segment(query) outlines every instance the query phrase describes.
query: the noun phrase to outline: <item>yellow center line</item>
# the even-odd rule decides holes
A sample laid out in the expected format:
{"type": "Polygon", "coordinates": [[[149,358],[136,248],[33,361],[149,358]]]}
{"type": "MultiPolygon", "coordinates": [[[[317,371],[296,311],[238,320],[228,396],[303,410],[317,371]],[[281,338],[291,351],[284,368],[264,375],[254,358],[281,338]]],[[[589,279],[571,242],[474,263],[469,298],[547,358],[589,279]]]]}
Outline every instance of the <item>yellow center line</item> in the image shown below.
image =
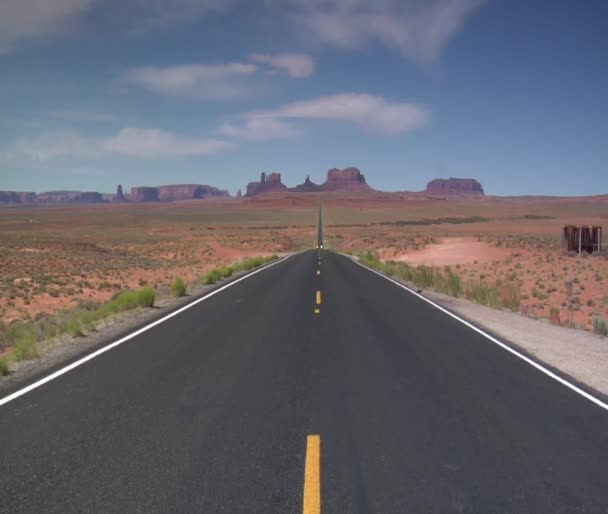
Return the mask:
{"type": "Polygon", "coordinates": [[[316,273],[318,277],[320,274],[320,270],[316,270],[318,271],[316,273]]]}
{"type": "Polygon", "coordinates": [[[321,291],[317,291],[316,294],[316,304],[319,305],[321,304],[321,291]]]}
{"type": "Polygon", "coordinates": [[[320,468],[320,435],[307,435],[307,446],[305,468],[304,495],[303,500],[303,514],[321,514],[321,491],[320,468]]]}
{"type": "Polygon", "coordinates": [[[315,315],[316,314],[320,314],[320,308],[319,310],[318,308],[314,310],[315,315]]]}

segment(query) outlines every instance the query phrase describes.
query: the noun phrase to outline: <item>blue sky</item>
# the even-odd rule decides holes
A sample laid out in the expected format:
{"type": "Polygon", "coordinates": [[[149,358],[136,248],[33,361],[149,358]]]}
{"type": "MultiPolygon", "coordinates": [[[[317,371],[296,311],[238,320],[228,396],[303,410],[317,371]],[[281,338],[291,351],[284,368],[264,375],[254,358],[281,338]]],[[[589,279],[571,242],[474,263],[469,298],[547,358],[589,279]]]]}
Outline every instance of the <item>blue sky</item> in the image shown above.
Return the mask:
{"type": "Polygon", "coordinates": [[[383,190],[421,190],[433,177],[477,177],[489,194],[608,194],[608,3],[600,1],[475,0],[97,0],[1,0],[0,5],[0,189],[42,191],[56,189],[114,191],[119,182],[125,187],[179,183],[205,183],[235,191],[265,171],[280,171],[287,186],[301,183],[306,175],[321,183],[330,167],[359,166],[373,187],[383,190]]]}

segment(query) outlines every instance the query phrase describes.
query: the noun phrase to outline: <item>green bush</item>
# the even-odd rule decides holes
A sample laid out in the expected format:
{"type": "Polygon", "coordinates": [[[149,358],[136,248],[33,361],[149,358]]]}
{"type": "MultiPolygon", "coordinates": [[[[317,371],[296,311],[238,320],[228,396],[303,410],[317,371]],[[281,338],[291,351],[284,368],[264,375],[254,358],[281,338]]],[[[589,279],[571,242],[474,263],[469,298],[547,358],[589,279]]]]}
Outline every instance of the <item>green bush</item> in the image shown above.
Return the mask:
{"type": "Polygon", "coordinates": [[[184,281],[181,277],[176,277],[172,283],[171,286],[171,291],[174,297],[180,297],[185,296],[186,292],[186,285],[184,281]]]}
{"type": "Polygon", "coordinates": [[[0,376],[4,376],[8,375],[9,371],[9,367],[8,360],[6,357],[2,357],[1,359],[0,357],[0,376]]]}
{"type": "Polygon", "coordinates": [[[135,292],[137,293],[137,302],[138,306],[152,308],[154,304],[156,297],[156,293],[155,289],[149,286],[147,286],[135,292]]]}
{"type": "Polygon", "coordinates": [[[210,270],[207,274],[206,274],[204,279],[204,283],[208,285],[214,284],[218,281],[222,279],[221,271],[217,268],[210,270]]]}
{"type": "Polygon", "coordinates": [[[68,323],[66,329],[67,333],[73,338],[85,336],[80,322],[78,318],[74,316],[68,323]]]}
{"type": "Polygon", "coordinates": [[[469,283],[465,293],[466,297],[476,303],[494,308],[500,307],[500,298],[499,289],[494,285],[485,283],[481,281],[475,281],[469,283]]]}
{"type": "Polygon", "coordinates": [[[234,263],[230,265],[213,269],[201,277],[200,281],[204,284],[209,285],[214,284],[220,280],[227,278],[238,272],[244,271],[248,271],[255,268],[269,263],[278,259],[278,255],[273,255],[266,257],[258,257],[248,258],[234,263]]]}
{"type": "Polygon", "coordinates": [[[595,317],[593,320],[593,329],[594,333],[604,336],[608,336],[608,324],[606,320],[600,317],[595,317]]]}
{"type": "Polygon", "coordinates": [[[31,359],[38,356],[37,341],[34,333],[25,330],[15,341],[13,348],[13,355],[17,361],[31,359]]]}
{"type": "Polygon", "coordinates": [[[461,296],[462,292],[462,287],[460,277],[452,271],[449,266],[445,268],[445,283],[446,293],[452,296],[457,297],[461,296]]]}

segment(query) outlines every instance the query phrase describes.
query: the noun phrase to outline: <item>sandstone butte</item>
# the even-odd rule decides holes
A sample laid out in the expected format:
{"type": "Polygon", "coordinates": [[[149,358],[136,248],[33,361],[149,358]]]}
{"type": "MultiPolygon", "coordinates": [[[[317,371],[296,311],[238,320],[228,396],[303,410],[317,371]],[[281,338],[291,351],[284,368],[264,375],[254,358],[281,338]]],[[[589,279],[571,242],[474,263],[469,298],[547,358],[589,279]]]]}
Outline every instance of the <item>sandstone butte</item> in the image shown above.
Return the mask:
{"type": "MultiPolygon", "coordinates": [[[[202,199],[214,197],[226,198],[230,197],[229,192],[209,185],[191,184],[179,184],[154,187],[144,186],[132,187],[129,194],[124,194],[122,185],[118,185],[115,195],[92,192],[68,191],[53,191],[39,194],[32,192],[0,191],[0,204],[51,204],[74,203],[127,202],[166,202],[184,200],[202,199]]],[[[280,173],[261,173],[260,180],[247,184],[245,196],[249,197],[265,193],[280,192],[299,192],[303,193],[326,192],[374,192],[359,169],[354,166],[342,169],[332,168],[327,173],[326,181],[321,184],[313,183],[308,175],[302,184],[289,188],[283,184],[280,173]]],[[[447,179],[435,179],[428,183],[425,191],[410,194],[417,196],[422,195],[445,197],[474,196],[484,196],[484,191],[478,180],[467,178],[449,178],[447,179]]]]}
{"type": "Polygon", "coordinates": [[[482,186],[477,180],[468,178],[449,178],[447,179],[436,179],[429,182],[425,192],[430,195],[445,196],[470,196],[485,195],[482,186]]]}
{"type": "Polygon", "coordinates": [[[305,192],[337,191],[358,192],[370,192],[374,191],[366,182],[365,177],[358,168],[350,167],[340,170],[335,168],[331,169],[327,172],[327,180],[322,184],[317,184],[311,181],[309,176],[307,176],[305,182],[293,188],[287,188],[282,182],[280,173],[261,174],[260,182],[251,182],[247,185],[246,196],[253,196],[264,193],[280,191],[305,192]]]}

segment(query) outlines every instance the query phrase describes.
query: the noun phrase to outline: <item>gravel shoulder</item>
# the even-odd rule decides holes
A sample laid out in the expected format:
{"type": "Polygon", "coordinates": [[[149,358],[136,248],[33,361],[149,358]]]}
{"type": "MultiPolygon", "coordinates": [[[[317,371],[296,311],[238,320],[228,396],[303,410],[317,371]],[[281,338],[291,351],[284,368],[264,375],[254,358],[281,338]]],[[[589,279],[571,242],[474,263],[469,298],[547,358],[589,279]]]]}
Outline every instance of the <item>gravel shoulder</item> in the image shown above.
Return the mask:
{"type": "Polygon", "coordinates": [[[504,342],[542,363],[579,383],[584,385],[604,398],[608,398],[608,338],[585,331],[556,326],[544,320],[535,320],[513,312],[494,309],[474,303],[464,299],[451,297],[441,293],[425,290],[421,294],[477,326],[485,330],[504,342]]]}
{"type": "Polygon", "coordinates": [[[66,334],[62,335],[39,344],[39,358],[11,363],[9,376],[0,377],[0,395],[6,395],[73,362],[86,355],[121,338],[217,289],[246,275],[262,269],[257,268],[250,271],[236,273],[228,279],[224,280],[212,285],[189,288],[187,295],[179,298],[165,297],[157,299],[153,308],[140,308],[117,314],[100,322],[97,326],[95,331],[87,334],[83,337],[73,338],[66,334]]]}

